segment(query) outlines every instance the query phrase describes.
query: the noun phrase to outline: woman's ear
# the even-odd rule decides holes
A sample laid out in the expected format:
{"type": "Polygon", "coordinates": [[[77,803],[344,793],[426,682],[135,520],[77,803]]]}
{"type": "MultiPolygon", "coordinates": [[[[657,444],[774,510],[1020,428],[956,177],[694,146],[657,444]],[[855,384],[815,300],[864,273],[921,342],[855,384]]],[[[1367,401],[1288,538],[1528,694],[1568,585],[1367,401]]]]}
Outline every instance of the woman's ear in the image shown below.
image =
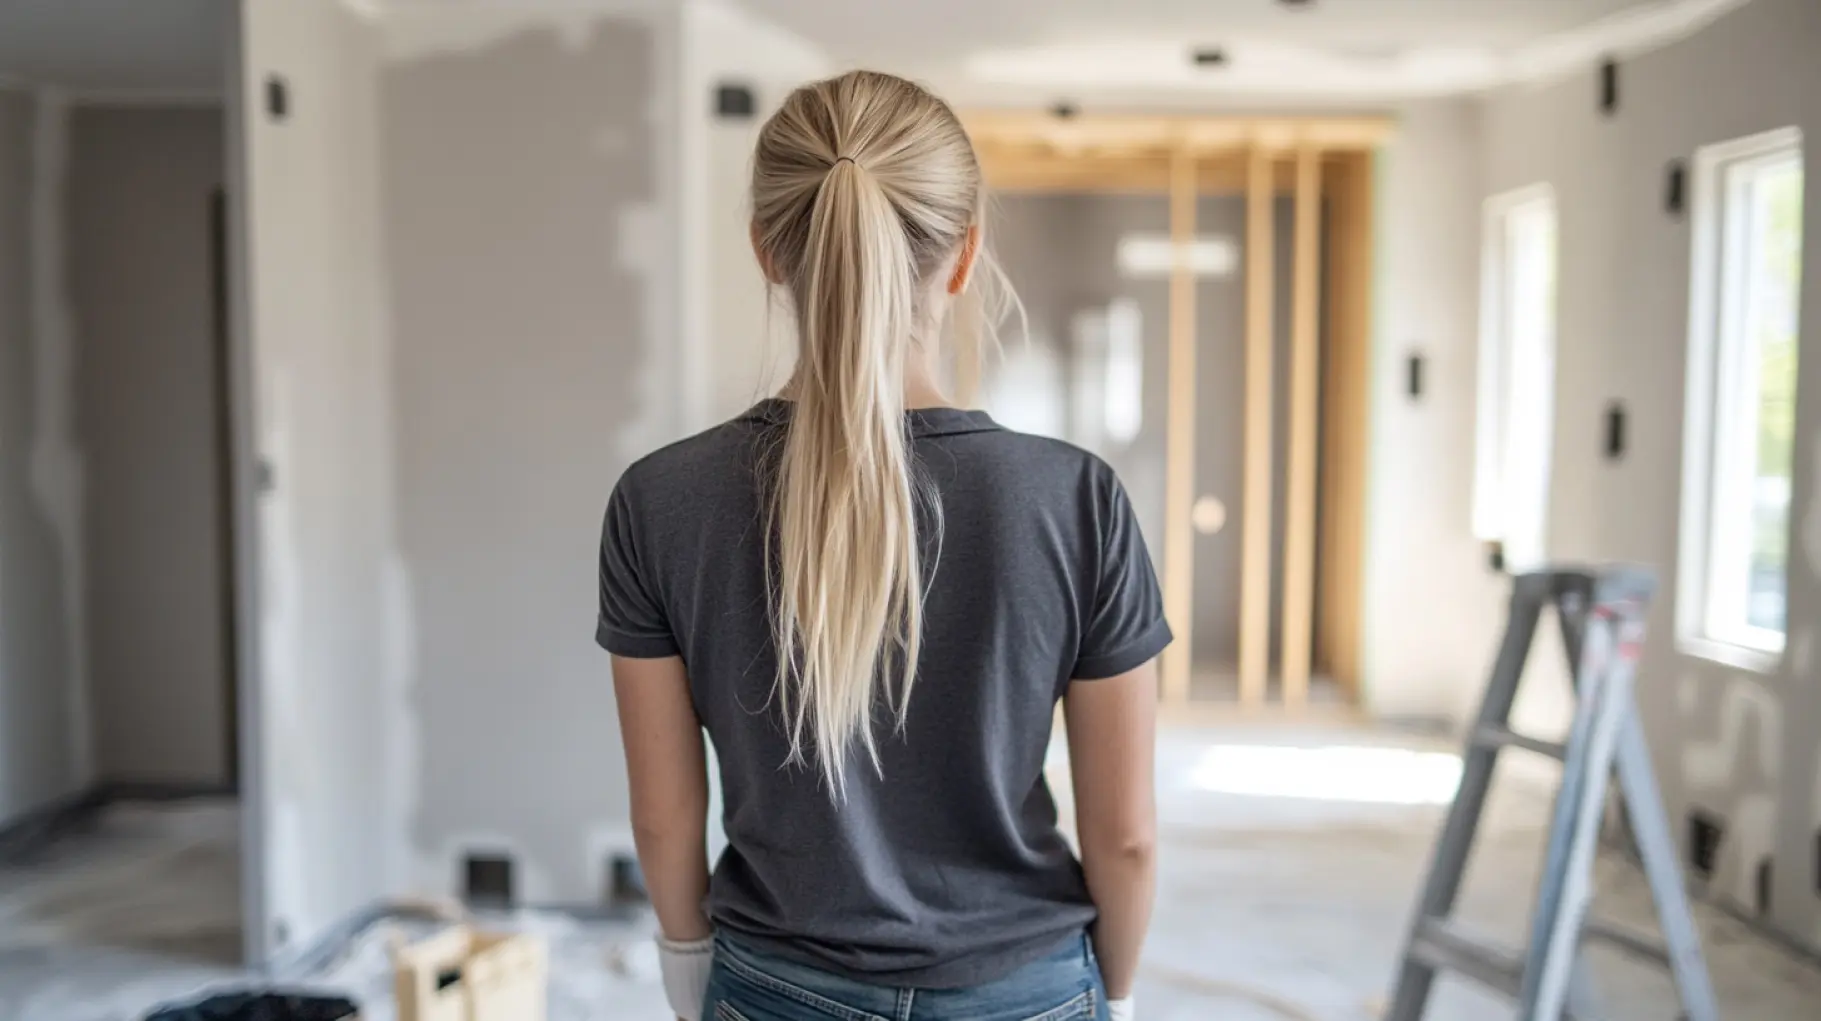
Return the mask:
{"type": "Polygon", "coordinates": [[[977,259],[981,234],[977,224],[968,228],[947,289],[950,295],[959,295],[966,287],[977,259]]]}
{"type": "Polygon", "coordinates": [[[760,240],[761,235],[758,223],[754,222],[750,226],[750,237],[754,253],[762,273],[767,282],[774,285],[780,285],[784,283],[776,268],[775,263],[769,254],[763,247],[760,240]]]}

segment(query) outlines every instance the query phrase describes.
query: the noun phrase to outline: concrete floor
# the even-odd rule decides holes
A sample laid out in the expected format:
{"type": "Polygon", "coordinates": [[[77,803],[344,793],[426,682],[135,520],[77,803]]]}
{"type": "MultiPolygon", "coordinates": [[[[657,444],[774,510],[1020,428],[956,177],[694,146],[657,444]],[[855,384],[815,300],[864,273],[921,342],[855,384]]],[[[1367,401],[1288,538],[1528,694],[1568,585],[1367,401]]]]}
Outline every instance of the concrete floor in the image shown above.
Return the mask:
{"type": "MultiPolygon", "coordinates": [[[[1278,733],[1229,730],[1166,732],[1158,756],[1163,849],[1159,905],[1138,998],[1145,1021],[1296,1019],[1367,1021],[1383,996],[1454,766],[1444,748],[1379,734],[1341,730],[1278,733]]],[[[53,862],[0,871],[0,1017],[9,1021],[136,1021],[151,1006],[237,980],[222,954],[234,927],[233,815],[221,805],[120,813],[94,832],[70,841],[53,862]]],[[[667,1017],[644,926],[586,924],[559,917],[524,914],[497,921],[543,933],[553,953],[550,1021],[667,1017]]],[[[1531,773],[1501,778],[1468,882],[1464,917],[1515,943],[1522,932],[1541,846],[1549,789],[1531,773]]],[[[1821,1017],[1821,970],[1757,936],[1731,916],[1702,906],[1699,917],[1726,1021],[1794,1021],[1821,1017]]],[[[323,974],[302,977],[302,984],[348,994],[363,1004],[365,1021],[392,1021],[387,947],[415,928],[384,927],[366,934],[323,974]]],[[[1614,1021],[1668,1021],[1678,1015],[1670,985],[1658,972],[1609,951],[1593,951],[1596,976],[1614,1021]]],[[[1600,862],[1600,913],[1647,930],[1651,925],[1649,895],[1636,871],[1617,858],[1600,862]]],[[[1466,984],[1442,983],[1429,1017],[1435,1021],[1478,1021],[1512,1016],[1509,1005],[1466,984]]]]}

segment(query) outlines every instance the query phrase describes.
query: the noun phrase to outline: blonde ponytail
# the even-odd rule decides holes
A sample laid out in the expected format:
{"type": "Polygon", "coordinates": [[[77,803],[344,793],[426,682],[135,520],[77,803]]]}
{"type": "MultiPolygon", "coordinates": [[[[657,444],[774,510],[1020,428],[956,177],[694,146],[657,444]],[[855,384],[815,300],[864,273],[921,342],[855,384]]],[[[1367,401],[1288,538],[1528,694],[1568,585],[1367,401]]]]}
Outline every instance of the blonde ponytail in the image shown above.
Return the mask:
{"type": "Polygon", "coordinates": [[[917,509],[926,495],[938,529],[941,509],[917,485],[905,414],[905,365],[934,339],[923,298],[937,269],[950,263],[977,221],[980,175],[971,143],[950,108],[913,83],[887,75],[857,72],[797,89],[761,130],[753,165],[754,241],[795,306],[799,355],[791,392],[795,405],[773,467],[769,512],[771,613],[778,658],[776,687],[794,762],[805,763],[812,749],[832,794],[844,791],[846,758],[856,744],[879,766],[873,715],[882,700],[903,725],[922,640],[922,576],[917,509]]]}

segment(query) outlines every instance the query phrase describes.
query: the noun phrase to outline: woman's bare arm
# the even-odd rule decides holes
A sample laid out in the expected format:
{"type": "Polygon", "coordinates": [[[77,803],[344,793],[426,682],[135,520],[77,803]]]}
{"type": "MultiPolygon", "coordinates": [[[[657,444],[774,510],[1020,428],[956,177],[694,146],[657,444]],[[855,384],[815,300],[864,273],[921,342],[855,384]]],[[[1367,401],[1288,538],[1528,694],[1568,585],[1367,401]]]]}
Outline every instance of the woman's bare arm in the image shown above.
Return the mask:
{"type": "Polygon", "coordinates": [[[1154,661],[1112,678],[1071,683],[1063,699],[1081,857],[1089,891],[1100,914],[1093,938],[1109,997],[1117,1000],[1130,995],[1152,909],[1155,877],[1156,815],[1154,785],[1154,748],[1157,676],[1154,661]]]}
{"type": "Polygon", "coordinates": [[[681,658],[643,659],[613,656],[612,669],[630,787],[634,836],[644,880],[664,936],[675,941],[697,940],[712,934],[703,907],[709,877],[706,844],[708,793],[704,741],[681,658]]]}

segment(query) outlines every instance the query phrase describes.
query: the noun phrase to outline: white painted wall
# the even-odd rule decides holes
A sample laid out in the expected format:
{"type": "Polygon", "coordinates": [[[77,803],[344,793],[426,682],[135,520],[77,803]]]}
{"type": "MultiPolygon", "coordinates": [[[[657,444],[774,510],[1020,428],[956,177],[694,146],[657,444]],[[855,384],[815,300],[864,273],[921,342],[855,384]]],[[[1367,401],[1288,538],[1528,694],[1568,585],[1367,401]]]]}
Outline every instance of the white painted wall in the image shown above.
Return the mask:
{"type": "Polygon", "coordinates": [[[251,456],[268,465],[271,487],[254,499],[253,538],[256,681],[243,716],[258,737],[246,780],[259,792],[248,824],[260,857],[250,864],[251,951],[258,957],[295,948],[388,894],[403,821],[385,782],[392,733],[388,711],[403,685],[397,673],[396,562],[392,396],[378,160],[379,58],[377,33],[340,4],[247,2],[241,6],[239,88],[230,107],[239,120],[231,130],[246,185],[238,208],[247,274],[237,295],[252,377],[251,456]],[[289,112],[281,118],[267,112],[267,84],[275,76],[288,90],[289,112]]]}
{"type": "Polygon", "coordinates": [[[1597,112],[1592,69],[1544,87],[1500,91],[1483,104],[1481,196],[1542,181],[1556,189],[1561,216],[1560,314],[1554,486],[1549,539],[1556,557],[1640,562],[1656,567],[1663,581],[1639,685],[1644,714],[1677,835],[1686,835],[1685,813],[1695,807],[1725,821],[1727,829],[1713,883],[1717,894],[1756,912],[1759,868],[1771,863],[1769,922],[1792,937],[1821,949],[1821,893],[1815,886],[1815,852],[1821,837],[1821,668],[1813,649],[1821,637],[1821,319],[1821,68],[1821,7],[1810,0],[1754,0],[1693,37],[1621,64],[1619,111],[1609,118],[1597,112]],[[1691,160],[1699,147],[1789,125],[1804,130],[1808,166],[1801,364],[1789,611],[1791,652],[1779,669],[1756,675],[1677,652],[1672,633],[1682,452],[1691,237],[1688,220],[1663,211],[1665,168],[1672,159],[1691,160]],[[1602,411],[1615,398],[1628,407],[1630,447],[1623,461],[1608,461],[1601,452],[1602,411]]]}
{"type": "Polygon", "coordinates": [[[688,247],[684,268],[691,294],[685,301],[685,317],[695,316],[702,355],[694,373],[706,391],[696,400],[694,426],[702,427],[730,418],[776,390],[788,376],[795,359],[795,334],[787,304],[770,305],[768,291],[752,254],[749,239],[751,157],[761,126],[794,87],[835,72],[833,62],[810,42],[730,5],[693,0],[684,7],[687,44],[684,126],[691,190],[684,221],[688,247]],[[713,104],[716,87],[723,82],[751,87],[758,101],[754,116],[745,120],[716,117],[713,104]]]}
{"type": "Polygon", "coordinates": [[[1367,708],[1378,717],[1456,722],[1473,709],[1497,640],[1503,592],[1470,528],[1479,235],[1480,115],[1473,100],[1441,98],[1400,107],[1396,136],[1379,157],[1374,337],[1363,601],[1362,688],[1367,708]],[[1406,394],[1406,360],[1415,353],[1424,358],[1424,394],[1415,400],[1406,394]]]}

